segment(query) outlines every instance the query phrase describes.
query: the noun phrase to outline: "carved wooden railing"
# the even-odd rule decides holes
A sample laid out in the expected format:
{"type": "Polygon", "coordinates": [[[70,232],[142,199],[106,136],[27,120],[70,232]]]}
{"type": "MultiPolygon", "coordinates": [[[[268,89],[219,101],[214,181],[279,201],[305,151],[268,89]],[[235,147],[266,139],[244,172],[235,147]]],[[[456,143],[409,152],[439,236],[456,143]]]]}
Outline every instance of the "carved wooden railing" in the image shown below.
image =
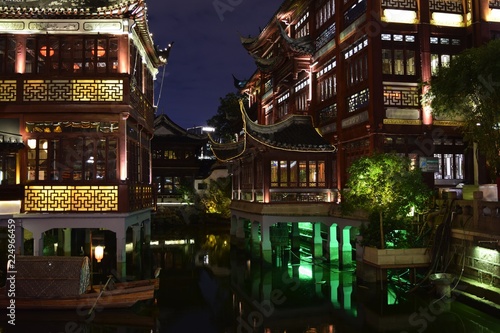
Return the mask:
{"type": "Polygon", "coordinates": [[[92,184],[75,184],[69,185],[58,183],[40,183],[38,184],[29,184],[24,186],[24,195],[22,207],[22,212],[29,213],[64,212],[128,212],[151,208],[154,208],[155,204],[152,185],[148,184],[126,183],[92,184]]]}

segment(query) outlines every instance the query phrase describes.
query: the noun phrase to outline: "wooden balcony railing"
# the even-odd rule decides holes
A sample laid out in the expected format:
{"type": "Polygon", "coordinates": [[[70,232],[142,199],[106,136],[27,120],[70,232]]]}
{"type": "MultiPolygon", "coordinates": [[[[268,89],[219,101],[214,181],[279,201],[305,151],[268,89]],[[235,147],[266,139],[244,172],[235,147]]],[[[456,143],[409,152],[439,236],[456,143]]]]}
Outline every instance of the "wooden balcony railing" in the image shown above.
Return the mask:
{"type": "Polygon", "coordinates": [[[24,199],[22,207],[22,211],[28,213],[67,212],[129,212],[155,207],[152,185],[148,184],[126,183],[121,183],[82,185],[63,185],[59,183],[49,184],[40,184],[30,184],[24,186],[24,199]]]}

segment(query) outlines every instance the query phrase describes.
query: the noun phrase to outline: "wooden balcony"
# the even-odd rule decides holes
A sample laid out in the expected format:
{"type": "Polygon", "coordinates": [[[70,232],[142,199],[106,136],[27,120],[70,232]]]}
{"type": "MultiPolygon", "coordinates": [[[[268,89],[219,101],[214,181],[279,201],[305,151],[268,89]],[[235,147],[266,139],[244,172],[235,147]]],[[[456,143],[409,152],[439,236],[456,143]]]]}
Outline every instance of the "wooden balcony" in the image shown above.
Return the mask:
{"type": "Polygon", "coordinates": [[[24,198],[22,206],[22,212],[27,213],[70,212],[117,212],[124,213],[155,207],[152,184],[125,183],[93,184],[79,184],[69,185],[58,183],[48,183],[44,183],[24,185],[24,198]]]}
{"type": "Polygon", "coordinates": [[[23,77],[13,76],[0,81],[0,91],[6,92],[0,96],[0,103],[16,104],[21,105],[27,103],[36,103],[40,105],[56,102],[60,104],[69,103],[75,105],[82,104],[87,105],[107,103],[119,105],[128,105],[133,106],[128,109],[132,117],[140,121],[149,128],[153,128],[154,114],[154,108],[152,104],[136,85],[130,81],[128,77],[121,75],[110,76],[105,78],[87,77],[63,78],[53,79],[36,77],[32,79],[27,79],[23,77]],[[68,93],[61,93],[63,91],[68,93]]]}

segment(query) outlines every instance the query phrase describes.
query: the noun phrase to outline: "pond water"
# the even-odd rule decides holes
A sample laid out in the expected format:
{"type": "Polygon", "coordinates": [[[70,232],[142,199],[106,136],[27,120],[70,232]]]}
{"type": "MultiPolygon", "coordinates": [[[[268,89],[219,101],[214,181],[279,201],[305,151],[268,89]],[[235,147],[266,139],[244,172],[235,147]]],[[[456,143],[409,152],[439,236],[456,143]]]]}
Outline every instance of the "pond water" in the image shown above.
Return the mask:
{"type": "Polygon", "coordinates": [[[393,285],[384,286],[359,283],[353,270],[342,271],[306,257],[291,264],[285,263],[278,267],[265,267],[257,260],[252,260],[242,251],[230,249],[227,228],[207,228],[203,226],[194,226],[190,228],[181,227],[158,236],[158,245],[151,246],[151,261],[153,266],[162,267],[159,298],[157,304],[141,304],[126,310],[113,310],[105,309],[88,318],[74,311],[17,311],[16,326],[7,324],[5,311],[1,313],[0,332],[87,333],[165,333],[169,332],[240,333],[352,333],[367,332],[403,333],[418,332],[489,333],[500,332],[500,320],[464,304],[458,299],[438,299],[429,286],[409,294],[406,286],[400,287],[393,285]]]}

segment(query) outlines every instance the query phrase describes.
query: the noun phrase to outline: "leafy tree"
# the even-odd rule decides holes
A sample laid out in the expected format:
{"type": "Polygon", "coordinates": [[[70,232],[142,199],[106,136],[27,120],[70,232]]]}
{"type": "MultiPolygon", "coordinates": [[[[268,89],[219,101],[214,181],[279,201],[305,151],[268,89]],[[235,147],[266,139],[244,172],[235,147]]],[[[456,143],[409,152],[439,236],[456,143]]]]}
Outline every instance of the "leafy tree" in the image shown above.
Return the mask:
{"type": "Polygon", "coordinates": [[[204,208],[206,213],[213,214],[218,214],[220,217],[225,219],[230,218],[230,214],[231,194],[232,186],[231,177],[227,177],[223,178],[219,178],[216,180],[211,180],[205,193],[201,194],[201,203],[204,208]]]}
{"type": "Polygon", "coordinates": [[[242,95],[234,93],[228,93],[224,98],[220,98],[220,104],[217,113],[207,121],[207,124],[215,128],[215,139],[223,143],[231,142],[235,142],[235,134],[240,132],[243,126],[243,122],[239,102],[243,97],[242,95]]]}
{"type": "Polygon", "coordinates": [[[385,248],[385,243],[384,218],[391,225],[390,232],[401,227],[405,228],[410,219],[409,215],[412,211],[421,212],[425,209],[431,196],[431,190],[424,184],[421,169],[411,168],[411,162],[408,158],[393,154],[375,154],[371,156],[363,157],[355,161],[348,170],[350,176],[346,184],[346,188],[342,194],[342,209],[346,212],[356,209],[366,210],[373,218],[374,214],[378,215],[380,244],[376,247],[385,248]]]}
{"type": "Polygon", "coordinates": [[[207,124],[215,128],[215,137],[221,142],[232,142],[235,138],[235,133],[240,133],[242,126],[242,120],[239,102],[240,96],[234,93],[228,93],[224,98],[220,98],[220,104],[218,108],[217,114],[208,120],[207,124]]]}
{"type": "Polygon", "coordinates": [[[500,40],[493,40],[487,44],[477,48],[468,49],[453,58],[449,66],[440,68],[430,82],[426,83],[428,90],[423,99],[424,104],[430,105],[434,114],[443,115],[451,119],[463,119],[463,138],[468,141],[470,145],[477,142],[478,150],[485,156],[492,181],[500,172],[500,82],[500,40]]]}

